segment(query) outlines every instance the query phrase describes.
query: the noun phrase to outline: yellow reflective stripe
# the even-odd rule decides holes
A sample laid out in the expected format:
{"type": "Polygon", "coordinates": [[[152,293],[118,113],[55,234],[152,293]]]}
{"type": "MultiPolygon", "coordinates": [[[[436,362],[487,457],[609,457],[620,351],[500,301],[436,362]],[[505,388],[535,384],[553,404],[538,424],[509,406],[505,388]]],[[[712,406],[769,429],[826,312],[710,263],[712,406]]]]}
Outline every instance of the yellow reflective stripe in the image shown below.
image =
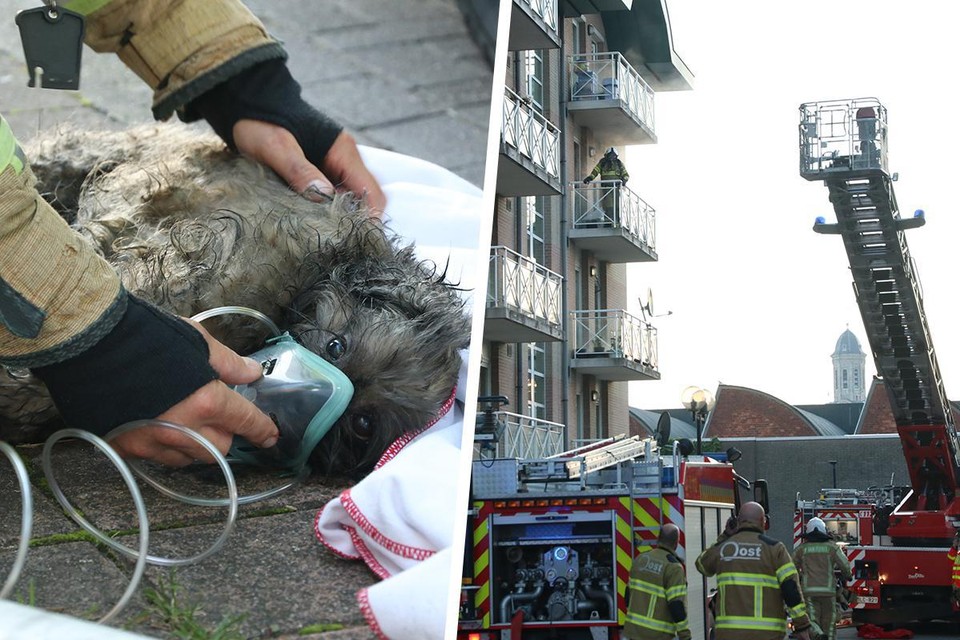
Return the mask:
{"type": "Polygon", "coordinates": [[[12,168],[15,174],[20,174],[23,170],[25,163],[25,158],[21,149],[11,129],[5,120],[0,114],[0,172],[4,171],[8,166],[12,168]]]}
{"type": "Polygon", "coordinates": [[[776,574],[779,583],[782,583],[790,577],[798,574],[795,566],[792,562],[788,562],[777,569],[776,574]]]}
{"type": "Polygon", "coordinates": [[[637,579],[631,579],[629,583],[629,587],[634,590],[640,591],[656,597],[663,598],[665,597],[665,592],[662,586],[650,583],[637,579]]]}
{"type": "Polygon", "coordinates": [[[786,622],[785,618],[770,618],[718,615],[716,619],[716,628],[722,629],[763,630],[768,630],[782,632],[786,632],[786,622]]]}
{"type": "Polygon", "coordinates": [[[679,630],[678,626],[673,624],[631,612],[628,611],[627,616],[628,621],[638,626],[650,629],[673,634],[675,630],[679,630]]]}
{"type": "Polygon", "coordinates": [[[718,575],[717,582],[719,586],[744,586],[753,587],[757,585],[770,588],[779,589],[779,582],[773,577],[761,574],[743,573],[723,573],[718,575]]]}
{"type": "Polygon", "coordinates": [[[673,587],[668,588],[666,591],[666,598],[669,600],[674,600],[678,598],[685,597],[687,594],[687,588],[685,584],[681,584],[673,587]]]}
{"type": "Polygon", "coordinates": [[[113,1],[114,0],[68,0],[67,2],[61,3],[65,8],[85,16],[94,12],[113,1]]]}
{"type": "Polygon", "coordinates": [[[797,618],[807,614],[805,603],[801,601],[799,604],[793,607],[788,607],[788,611],[789,611],[792,618],[797,618]]]}

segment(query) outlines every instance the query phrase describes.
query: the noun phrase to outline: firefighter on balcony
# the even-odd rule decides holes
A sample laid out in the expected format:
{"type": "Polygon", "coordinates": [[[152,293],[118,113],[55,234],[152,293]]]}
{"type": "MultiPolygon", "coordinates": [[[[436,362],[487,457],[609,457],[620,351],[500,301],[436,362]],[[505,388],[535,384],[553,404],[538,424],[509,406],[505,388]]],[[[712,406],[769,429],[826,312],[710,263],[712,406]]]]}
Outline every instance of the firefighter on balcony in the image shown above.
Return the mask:
{"type": "Polygon", "coordinates": [[[715,619],[716,640],[783,640],[787,629],[785,605],[790,614],[797,639],[810,640],[810,623],[807,616],[796,569],[784,544],[764,534],[765,511],[756,501],[742,504],[737,518],[731,518],[713,546],[705,550],[696,561],[696,568],[703,575],[709,577],[716,575],[719,592],[718,607],[715,619]]]}
{"type": "Polygon", "coordinates": [[[690,640],[692,636],[688,626],[686,608],[687,585],[683,565],[675,553],[679,540],[679,529],[676,525],[668,523],[662,526],[655,548],[641,553],[634,559],[630,576],[628,597],[629,601],[623,635],[630,640],[671,640],[675,637],[685,640],[690,640]]]}
{"type": "Polygon", "coordinates": [[[959,529],[954,538],[953,543],[948,553],[947,558],[952,562],[952,599],[955,607],[960,608],[960,531],[959,529]]]}
{"type": "Polygon", "coordinates": [[[822,519],[815,517],[809,520],[806,528],[805,541],[799,545],[794,554],[794,562],[801,576],[801,584],[808,615],[811,621],[813,636],[819,640],[833,640],[836,636],[837,606],[837,582],[835,572],[839,572],[845,583],[853,577],[849,561],[841,549],[828,535],[822,519]]]}
{"type": "Polygon", "coordinates": [[[601,223],[605,226],[613,225],[618,219],[616,215],[617,204],[621,194],[621,187],[625,186],[629,179],[629,175],[624,164],[619,158],[615,149],[611,147],[596,165],[590,174],[582,180],[586,184],[599,177],[601,181],[598,202],[590,208],[582,221],[592,225],[601,223]],[[601,220],[598,215],[597,207],[602,207],[605,215],[601,220]]]}

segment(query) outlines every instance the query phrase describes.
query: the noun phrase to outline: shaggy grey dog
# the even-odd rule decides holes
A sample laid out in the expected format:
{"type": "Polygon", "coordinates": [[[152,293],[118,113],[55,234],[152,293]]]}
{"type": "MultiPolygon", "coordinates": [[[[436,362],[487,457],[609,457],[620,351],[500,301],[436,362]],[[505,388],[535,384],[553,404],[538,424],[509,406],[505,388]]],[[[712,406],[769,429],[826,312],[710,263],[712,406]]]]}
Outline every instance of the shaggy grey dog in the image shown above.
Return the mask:
{"type": "MultiPolygon", "coordinates": [[[[425,263],[350,197],[340,196],[328,204],[313,203],[291,192],[272,172],[225,149],[218,138],[181,125],[155,125],[122,132],[66,131],[35,140],[26,151],[45,198],[117,269],[127,290],[183,317],[218,306],[239,305],[262,311],[306,347],[341,368],[356,389],[348,408],[314,452],[310,462],[316,472],[358,475],[369,471],[395,438],[427,425],[451,396],[460,365],[458,350],[469,345],[470,323],[457,289],[433,263],[425,263]]],[[[25,372],[0,370],[0,437],[11,441],[38,440],[58,426],[56,411],[42,384],[25,372]]],[[[223,316],[204,323],[218,339],[243,354],[262,346],[266,333],[264,326],[241,316],[223,316]]]]}

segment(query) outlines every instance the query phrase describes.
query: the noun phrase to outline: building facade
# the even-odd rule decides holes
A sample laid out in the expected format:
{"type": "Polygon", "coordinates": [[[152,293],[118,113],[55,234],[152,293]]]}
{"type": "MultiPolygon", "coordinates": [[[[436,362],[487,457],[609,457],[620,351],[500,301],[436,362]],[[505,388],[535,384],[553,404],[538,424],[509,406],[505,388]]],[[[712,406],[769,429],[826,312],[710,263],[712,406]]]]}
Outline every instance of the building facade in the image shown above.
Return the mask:
{"type": "Polygon", "coordinates": [[[532,457],[573,447],[580,442],[629,432],[628,382],[660,378],[656,328],[644,318],[628,313],[627,263],[657,261],[656,212],[625,179],[584,181],[609,148],[623,156],[624,147],[656,143],[655,101],[656,91],[690,89],[690,73],[674,51],[664,0],[512,0],[512,4],[498,170],[481,366],[480,395],[507,397],[499,415],[505,428],[498,446],[500,455],[532,457]]]}

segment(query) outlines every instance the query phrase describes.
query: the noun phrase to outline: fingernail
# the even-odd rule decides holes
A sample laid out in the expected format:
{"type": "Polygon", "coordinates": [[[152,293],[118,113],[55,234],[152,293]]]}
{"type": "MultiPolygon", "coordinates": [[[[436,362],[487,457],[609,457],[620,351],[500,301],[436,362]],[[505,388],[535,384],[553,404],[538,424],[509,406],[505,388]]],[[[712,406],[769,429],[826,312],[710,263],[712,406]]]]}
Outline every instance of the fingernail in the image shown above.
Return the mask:
{"type": "Polygon", "coordinates": [[[270,448],[276,445],[278,441],[278,437],[274,436],[269,438],[263,442],[263,448],[270,448]]]}
{"type": "Polygon", "coordinates": [[[252,358],[248,357],[244,357],[245,362],[246,361],[245,365],[251,372],[256,371],[262,375],[263,373],[263,368],[261,364],[256,360],[252,358]]]}
{"type": "Polygon", "coordinates": [[[301,195],[309,200],[320,203],[328,203],[332,201],[335,190],[333,186],[328,182],[319,180],[315,180],[308,185],[301,195]]]}

